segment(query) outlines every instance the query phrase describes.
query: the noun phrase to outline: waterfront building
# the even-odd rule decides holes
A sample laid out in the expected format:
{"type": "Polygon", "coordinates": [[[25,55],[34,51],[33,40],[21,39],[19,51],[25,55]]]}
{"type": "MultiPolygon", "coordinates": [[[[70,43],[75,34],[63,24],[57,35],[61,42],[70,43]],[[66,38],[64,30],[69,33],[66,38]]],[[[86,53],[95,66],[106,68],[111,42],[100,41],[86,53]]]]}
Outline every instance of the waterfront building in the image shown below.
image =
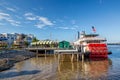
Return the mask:
{"type": "Polygon", "coordinates": [[[32,38],[27,36],[27,38],[26,36],[24,40],[26,43],[27,41],[29,45],[32,41],[32,38]]]}
{"type": "Polygon", "coordinates": [[[0,34],[0,41],[2,41],[7,40],[5,36],[2,34],[0,34]]]}
{"type": "Polygon", "coordinates": [[[32,47],[36,47],[47,48],[54,48],[52,47],[58,48],[58,42],[53,40],[47,40],[49,39],[45,40],[40,40],[36,42],[32,42],[31,45],[32,47]]]}
{"type": "Polygon", "coordinates": [[[13,47],[16,48],[20,48],[24,47],[24,44],[23,35],[19,35],[21,34],[17,35],[17,37],[13,44],[13,47]]]}
{"type": "Polygon", "coordinates": [[[0,34],[0,49],[3,48],[7,47],[7,38],[2,34],[0,34]]]}
{"type": "Polygon", "coordinates": [[[32,34],[27,34],[29,35],[24,34],[14,33],[4,33],[0,34],[0,39],[4,39],[2,40],[6,39],[7,44],[8,48],[12,47],[13,45],[13,44],[18,46],[19,45],[23,45],[23,43],[24,41],[29,43],[29,45],[32,41],[34,37],[34,35],[32,34]]]}
{"type": "Polygon", "coordinates": [[[36,37],[32,34],[28,34],[27,36],[33,39],[34,38],[36,37]]]}
{"type": "Polygon", "coordinates": [[[8,47],[10,48],[11,47],[13,43],[16,39],[18,35],[17,33],[10,33],[12,34],[8,33],[3,33],[3,34],[7,40],[8,47]]]}
{"type": "Polygon", "coordinates": [[[31,34],[25,35],[27,34],[20,34],[18,35],[17,36],[16,40],[14,40],[14,42],[13,46],[17,48],[23,48],[28,46],[28,44],[29,46],[32,41],[34,37],[35,36],[31,34]]]}
{"type": "Polygon", "coordinates": [[[30,44],[34,38],[35,38],[33,34],[28,34],[24,39],[25,42],[29,42],[27,43],[30,44]]]}
{"type": "Polygon", "coordinates": [[[62,49],[67,49],[72,48],[72,45],[71,47],[70,42],[66,41],[63,41],[59,42],[59,48],[62,49]]]}

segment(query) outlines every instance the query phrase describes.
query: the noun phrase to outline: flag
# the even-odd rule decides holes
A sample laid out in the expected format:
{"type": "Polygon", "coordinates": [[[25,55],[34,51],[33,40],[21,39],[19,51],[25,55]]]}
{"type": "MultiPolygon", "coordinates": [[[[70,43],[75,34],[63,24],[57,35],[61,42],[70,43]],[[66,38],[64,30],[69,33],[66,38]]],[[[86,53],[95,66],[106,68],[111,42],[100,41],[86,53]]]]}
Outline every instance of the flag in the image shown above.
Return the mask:
{"type": "Polygon", "coordinates": [[[96,32],[96,30],[93,25],[92,28],[93,32],[96,32]]]}

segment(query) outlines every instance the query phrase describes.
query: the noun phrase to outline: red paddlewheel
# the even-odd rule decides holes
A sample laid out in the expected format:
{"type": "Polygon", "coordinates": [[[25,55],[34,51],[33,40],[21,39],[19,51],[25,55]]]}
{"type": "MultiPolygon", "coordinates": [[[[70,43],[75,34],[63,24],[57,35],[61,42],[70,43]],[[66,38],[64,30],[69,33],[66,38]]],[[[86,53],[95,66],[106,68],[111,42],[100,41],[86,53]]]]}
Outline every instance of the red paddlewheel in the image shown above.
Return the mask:
{"type": "Polygon", "coordinates": [[[107,58],[108,56],[108,52],[107,45],[103,43],[91,43],[89,44],[88,45],[88,46],[90,53],[89,57],[92,58],[107,58]]]}

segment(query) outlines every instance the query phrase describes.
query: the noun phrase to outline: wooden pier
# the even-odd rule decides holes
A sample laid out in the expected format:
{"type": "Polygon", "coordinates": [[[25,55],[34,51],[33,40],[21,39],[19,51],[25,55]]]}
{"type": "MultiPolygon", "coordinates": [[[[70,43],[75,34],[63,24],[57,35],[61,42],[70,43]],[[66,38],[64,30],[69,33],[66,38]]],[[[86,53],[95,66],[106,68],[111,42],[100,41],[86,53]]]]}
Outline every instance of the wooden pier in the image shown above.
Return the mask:
{"type": "Polygon", "coordinates": [[[71,55],[71,61],[73,62],[76,57],[77,61],[79,61],[81,56],[82,60],[84,59],[84,55],[81,55],[83,54],[77,51],[79,50],[75,49],[70,50],[72,49],[68,50],[62,50],[55,48],[26,48],[26,50],[33,51],[39,54],[40,51],[43,51],[42,55],[43,53],[45,56],[45,58],[47,54],[54,54],[54,57],[58,56],[57,57],[60,62],[62,58],[62,62],[64,59],[63,55],[71,55]],[[52,51],[52,53],[49,53],[49,51],[52,51]]]}
{"type": "Polygon", "coordinates": [[[46,55],[47,51],[53,51],[54,53],[54,50],[58,49],[56,48],[42,48],[36,47],[38,48],[34,47],[36,48],[26,48],[26,50],[31,51],[35,51],[33,52],[39,53],[39,51],[43,51],[46,55]]]}
{"type": "Polygon", "coordinates": [[[58,60],[60,61],[62,57],[62,62],[64,58],[63,59],[63,55],[71,55],[71,61],[73,62],[76,55],[77,61],[79,61],[80,52],[79,54],[78,50],[55,50],[54,53],[54,55],[58,55],[58,60]]]}

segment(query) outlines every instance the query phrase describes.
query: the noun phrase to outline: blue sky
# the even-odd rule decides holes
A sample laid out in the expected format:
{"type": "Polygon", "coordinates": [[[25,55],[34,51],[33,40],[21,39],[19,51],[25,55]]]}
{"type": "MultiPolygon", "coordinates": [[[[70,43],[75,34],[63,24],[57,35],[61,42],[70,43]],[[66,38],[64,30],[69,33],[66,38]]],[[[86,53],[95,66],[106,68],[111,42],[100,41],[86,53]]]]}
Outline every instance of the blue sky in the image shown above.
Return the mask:
{"type": "Polygon", "coordinates": [[[92,30],[91,26],[94,26],[96,29],[96,33],[98,33],[103,37],[107,38],[108,42],[120,42],[120,35],[119,37],[120,31],[120,0],[0,0],[0,33],[5,33],[3,32],[10,33],[17,33],[34,34],[37,38],[41,40],[48,39],[58,40],[60,41],[62,40],[75,41],[77,36],[77,31],[86,31],[86,33],[93,33],[92,30]]]}

